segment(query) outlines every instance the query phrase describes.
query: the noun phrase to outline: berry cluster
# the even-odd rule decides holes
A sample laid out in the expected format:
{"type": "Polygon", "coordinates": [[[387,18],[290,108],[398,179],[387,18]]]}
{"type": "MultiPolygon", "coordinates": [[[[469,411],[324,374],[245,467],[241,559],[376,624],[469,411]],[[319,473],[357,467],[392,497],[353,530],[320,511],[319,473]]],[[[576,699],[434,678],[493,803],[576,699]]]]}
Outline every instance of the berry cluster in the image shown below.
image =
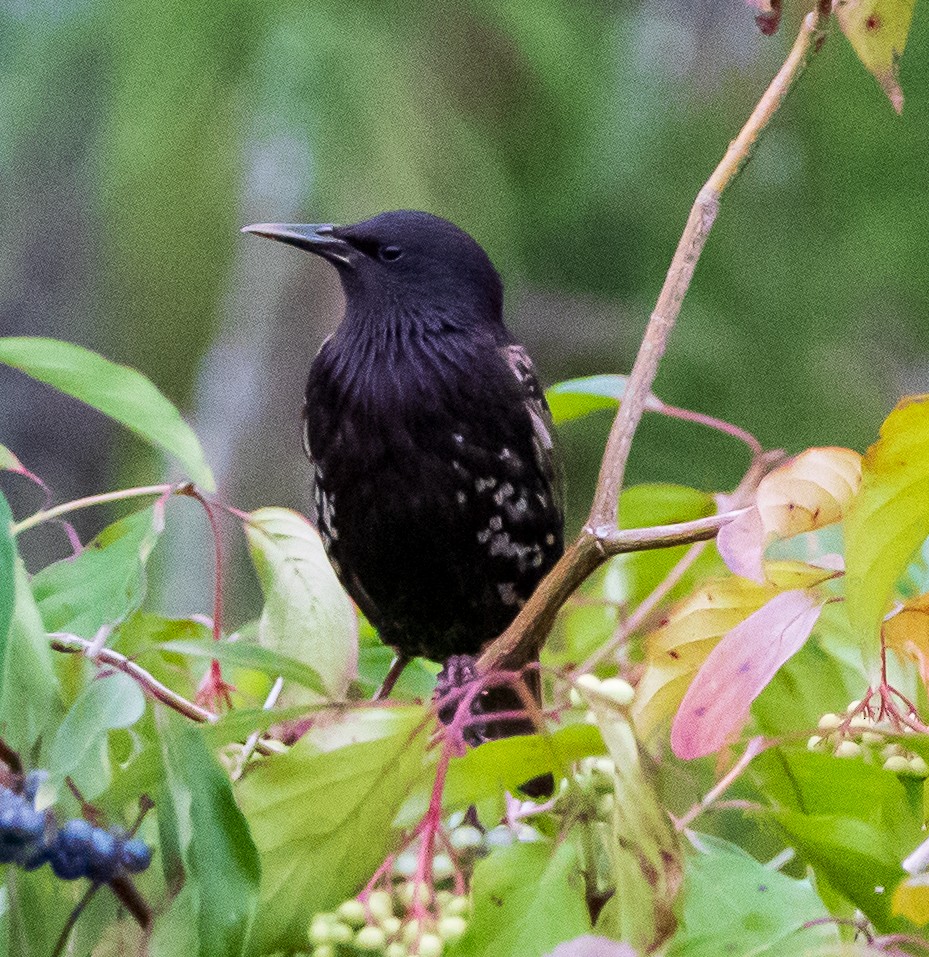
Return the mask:
{"type": "Polygon", "coordinates": [[[616,765],[612,759],[604,757],[588,757],[578,763],[575,779],[576,783],[594,798],[598,819],[608,821],[612,819],[615,802],[616,780],[616,765]]]}
{"type": "MultiPolygon", "coordinates": [[[[886,770],[898,773],[906,773],[924,777],[929,776],[929,766],[922,757],[906,750],[901,744],[887,741],[889,736],[898,735],[902,732],[888,720],[877,720],[860,712],[860,702],[853,701],[845,714],[826,713],[819,719],[818,726],[820,733],[809,738],[807,746],[810,751],[829,752],[838,757],[859,757],[872,762],[879,761],[886,770]]],[[[912,733],[912,729],[904,726],[903,733],[912,733]]]]}
{"type": "Polygon", "coordinates": [[[35,806],[36,795],[45,777],[44,772],[30,772],[21,793],[0,785],[0,863],[13,863],[27,870],[34,870],[48,862],[57,877],[68,881],[86,877],[98,883],[109,882],[126,873],[137,873],[145,870],[151,862],[151,850],[142,840],[131,837],[121,829],[103,830],[80,818],[69,820],[59,829],[50,811],[38,811],[35,806]]]}
{"type": "Polygon", "coordinates": [[[469,899],[448,890],[440,890],[435,893],[436,919],[426,922],[413,916],[415,884],[405,883],[396,887],[394,893],[384,890],[372,891],[363,902],[355,898],[345,901],[334,913],[320,913],[313,917],[309,931],[313,957],[354,957],[358,955],[382,954],[386,957],[441,957],[446,944],[459,939],[466,931],[469,899]]]}

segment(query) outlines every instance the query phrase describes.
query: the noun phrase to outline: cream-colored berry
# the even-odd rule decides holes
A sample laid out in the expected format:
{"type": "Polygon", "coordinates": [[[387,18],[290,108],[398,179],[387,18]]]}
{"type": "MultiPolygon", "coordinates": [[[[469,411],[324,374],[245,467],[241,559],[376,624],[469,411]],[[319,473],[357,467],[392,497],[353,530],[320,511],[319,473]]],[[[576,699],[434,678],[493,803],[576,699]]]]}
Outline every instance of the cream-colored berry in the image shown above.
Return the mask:
{"type": "Polygon", "coordinates": [[[926,775],[929,771],[929,766],[925,760],[920,755],[915,755],[909,759],[909,766],[911,771],[919,775],[926,775]]]}
{"type": "Polygon", "coordinates": [[[881,744],[884,740],[884,735],[873,731],[866,731],[861,734],[861,743],[872,745],[881,744]]]}
{"type": "Polygon", "coordinates": [[[810,751],[819,751],[823,750],[824,738],[818,735],[813,735],[808,739],[807,748],[810,751]]]}
{"type": "Polygon", "coordinates": [[[449,836],[449,840],[452,846],[456,851],[463,852],[470,852],[476,850],[482,846],[484,838],[483,833],[476,827],[469,825],[463,825],[454,829],[449,836]]]}
{"type": "Polygon", "coordinates": [[[393,866],[393,870],[396,875],[407,878],[412,877],[416,872],[418,865],[418,854],[414,851],[405,851],[396,858],[393,866]]]}
{"type": "Polygon", "coordinates": [[[835,730],[842,724],[843,718],[837,714],[831,713],[825,713],[820,718],[818,722],[818,727],[823,730],[835,730]]]}
{"type": "Polygon", "coordinates": [[[444,943],[441,937],[433,933],[427,933],[422,935],[418,942],[418,946],[415,951],[418,957],[441,957],[444,947],[444,943]]]}
{"type": "Polygon", "coordinates": [[[883,769],[896,773],[905,772],[910,770],[909,760],[901,755],[891,755],[884,760],[883,769]]]}
{"type": "Polygon", "coordinates": [[[361,928],[354,937],[354,945],[358,950],[370,952],[375,951],[382,951],[386,944],[386,935],[383,929],[380,927],[368,925],[361,928]]]}
{"type": "Polygon", "coordinates": [[[601,796],[597,803],[597,809],[598,815],[602,818],[607,818],[611,816],[613,812],[615,804],[615,798],[613,793],[608,793],[601,796]]]}
{"type": "Polygon", "coordinates": [[[570,702],[573,707],[580,707],[584,705],[584,700],[576,688],[572,687],[569,693],[569,698],[570,702]]]}
{"type": "Polygon", "coordinates": [[[393,899],[391,894],[385,891],[375,891],[370,894],[366,902],[368,910],[373,918],[378,922],[382,922],[387,918],[393,916],[393,899]]]}
{"type": "Polygon", "coordinates": [[[467,928],[467,922],[462,916],[448,916],[442,918],[439,922],[437,928],[438,934],[445,940],[450,942],[455,941],[464,935],[467,928]]]}
{"type": "Polygon", "coordinates": [[[452,898],[443,909],[444,914],[450,916],[460,916],[467,915],[470,909],[470,899],[466,896],[460,895],[452,898]]]}
{"type": "Polygon", "coordinates": [[[395,941],[388,945],[385,951],[385,957],[408,957],[408,950],[406,946],[399,941],[395,941]]]}
{"type": "Polygon", "coordinates": [[[335,957],[336,952],[334,946],[331,944],[326,943],[315,946],[312,952],[312,957],[335,957]]]}
{"type": "Polygon", "coordinates": [[[439,881],[445,880],[450,877],[455,873],[455,866],[450,856],[446,853],[439,853],[434,856],[432,867],[434,880],[439,881]]]}
{"type": "Polygon", "coordinates": [[[860,744],[851,740],[846,740],[839,743],[834,752],[836,757],[857,757],[861,755],[862,751],[860,744]]]}
{"type": "Polygon", "coordinates": [[[621,678],[613,677],[602,681],[597,693],[609,699],[618,705],[625,707],[631,704],[634,698],[635,694],[634,690],[630,683],[621,678]]]}
{"type": "Polygon", "coordinates": [[[901,745],[895,743],[891,743],[883,746],[881,753],[885,759],[894,756],[904,756],[904,750],[901,745]]]}
{"type": "Polygon", "coordinates": [[[355,928],[363,926],[366,922],[366,915],[364,903],[356,899],[350,899],[343,902],[337,909],[337,915],[342,921],[355,928]]]}
{"type": "Polygon", "coordinates": [[[601,684],[600,679],[590,673],[586,673],[579,676],[575,681],[576,686],[583,690],[594,691],[599,690],[601,684]]]}
{"type": "Polygon", "coordinates": [[[336,943],[348,943],[353,939],[354,933],[352,928],[347,924],[340,922],[334,922],[330,927],[330,941],[336,943]]]}
{"type": "Polygon", "coordinates": [[[310,926],[309,935],[309,939],[312,944],[317,945],[328,944],[333,940],[332,931],[332,921],[319,921],[314,919],[310,926]]]}
{"type": "Polygon", "coordinates": [[[849,729],[856,731],[863,731],[871,729],[873,726],[873,720],[869,717],[860,714],[853,716],[849,722],[849,729]]]}
{"type": "Polygon", "coordinates": [[[402,924],[401,919],[395,916],[391,916],[381,920],[381,925],[388,937],[393,937],[400,932],[402,924]]]}

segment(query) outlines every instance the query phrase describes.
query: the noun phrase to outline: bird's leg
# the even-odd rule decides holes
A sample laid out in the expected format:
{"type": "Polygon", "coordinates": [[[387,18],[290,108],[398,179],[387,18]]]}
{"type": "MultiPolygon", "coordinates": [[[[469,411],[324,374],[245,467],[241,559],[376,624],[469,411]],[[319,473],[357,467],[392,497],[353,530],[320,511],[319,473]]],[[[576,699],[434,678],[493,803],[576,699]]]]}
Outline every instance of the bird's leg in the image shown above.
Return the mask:
{"type": "Polygon", "coordinates": [[[380,701],[387,698],[392,690],[396,682],[411,659],[402,653],[398,653],[392,663],[382,684],[373,697],[372,701],[380,701]]]}

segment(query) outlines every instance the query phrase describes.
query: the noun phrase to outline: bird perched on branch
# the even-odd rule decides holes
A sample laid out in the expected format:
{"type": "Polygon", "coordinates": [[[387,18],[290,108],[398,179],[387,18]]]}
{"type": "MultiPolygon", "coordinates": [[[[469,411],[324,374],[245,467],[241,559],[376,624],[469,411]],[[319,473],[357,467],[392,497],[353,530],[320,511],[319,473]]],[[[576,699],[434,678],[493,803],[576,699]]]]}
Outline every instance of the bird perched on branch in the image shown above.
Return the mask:
{"type": "MultiPolygon", "coordinates": [[[[563,550],[563,523],[550,415],[531,360],[504,325],[502,282],[486,253],[472,237],[448,221],[424,212],[394,211],[351,226],[258,224],[244,229],[326,258],[337,269],[345,294],[345,315],[336,332],[323,344],[310,369],[304,414],[305,446],[314,467],[316,520],[330,561],[345,588],[398,656],[392,676],[415,654],[445,663],[453,656],[475,654],[508,626],[563,550]]],[[[490,692],[496,710],[507,709],[506,695],[490,692]]]]}

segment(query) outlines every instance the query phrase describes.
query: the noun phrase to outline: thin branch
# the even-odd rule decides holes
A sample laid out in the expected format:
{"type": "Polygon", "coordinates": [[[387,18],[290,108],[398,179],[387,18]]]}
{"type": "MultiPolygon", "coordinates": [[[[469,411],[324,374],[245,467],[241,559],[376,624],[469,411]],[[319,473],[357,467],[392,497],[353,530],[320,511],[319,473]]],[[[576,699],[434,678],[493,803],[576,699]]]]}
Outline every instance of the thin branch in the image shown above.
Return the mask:
{"type": "MultiPolygon", "coordinates": [[[[159,681],[154,676],[120,653],[108,648],[102,648],[92,660],[106,664],[130,676],[152,697],[188,718],[201,723],[214,723],[220,719],[218,715],[188,700],[175,692],[159,681]]],[[[58,632],[49,635],[51,646],[54,650],[64,653],[79,654],[87,654],[93,647],[93,643],[78,636],[66,633],[58,632]]]]}
{"type": "Polygon", "coordinates": [[[54,519],[62,515],[93,506],[139,497],[160,496],[171,493],[176,486],[169,484],[158,485],[125,489],[107,493],[103,493],[63,503],[48,509],[37,512],[19,522],[12,525],[12,533],[15,537],[22,532],[54,519]]]}
{"type": "Polygon", "coordinates": [[[667,417],[702,425],[723,433],[739,440],[748,446],[754,456],[762,453],[763,447],[756,437],[748,431],[736,425],[706,414],[669,405],[662,403],[661,413],[667,417]]]}
{"type": "MultiPolygon", "coordinates": [[[[751,157],[758,140],[820,44],[821,12],[815,11],[807,15],[788,58],[760,100],[738,137],[731,143],[721,163],[698,194],[646,331],[608,439],[593,504],[585,529],[535,591],[509,628],[489,645],[479,660],[481,670],[503,667],[518,668],[535,658],[562,605],[609,554],[619,553],[620,545],[636,539],[636,532],[618,532],[618,503],[632,440],[642,416],[661,359],[719,207],[720,197],[751,157]]],[[[671,541],[640,539],[642,549],[703,540],[714,536],[708,527],[705,535],[671,541]]],[[[764,464],[764,456],[757,456],[754,465],[764,464]]]]}
{"type": "Polygon", "coordinates": [[[722,161],[698,194],[651,317],[608,440],[588,525],[591,530],[616,525],[620,493],[633,437],[636,431],[660,363],[699,259],[717,215],[722,194],[751,158],[759,138],[784,101],[793,84],[803,71],[816,47],[820,18],[818,12],[811,12],[805,19],[789,56],[759,102],[737,138],[730,145],[722,161]]]}

